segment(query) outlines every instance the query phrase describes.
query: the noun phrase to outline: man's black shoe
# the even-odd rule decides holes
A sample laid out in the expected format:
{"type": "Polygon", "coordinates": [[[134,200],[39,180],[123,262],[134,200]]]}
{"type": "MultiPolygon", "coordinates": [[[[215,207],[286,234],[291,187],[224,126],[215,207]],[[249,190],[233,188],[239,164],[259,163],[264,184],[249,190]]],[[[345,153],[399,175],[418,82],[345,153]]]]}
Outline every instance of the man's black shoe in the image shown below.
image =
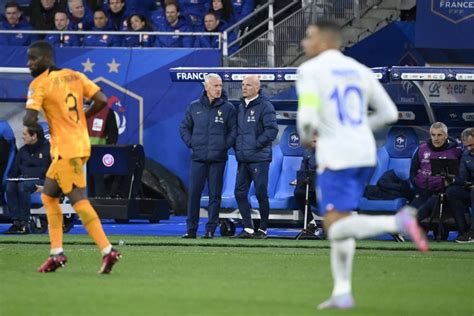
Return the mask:
{"type": "Polygon", "coordinates": [[[267,232],[263,230],[259,229],[258,229],[255,234],[254,237],[256,239],[265,239],[269,236],[267,236],[267,232]]]}
{"type": "Polygon", "coordinates": [[[202,239],[210,239],[214,238],[214,234],[210,231],[206,231],[204,235],[201,236],[202,239]]]}
{"type": "Polygon", "coordinates": [[[20,223],[15,223],[13,224],[9,227],[7,231],[4,232],[4,234],[19,234],[21,230],[21,228],[19,224],[20,223]]]}
{"type": "Polygon", "coordinates": [[[253,239],[255,235],[254,233],[248,233],[244,228],[241,233],[237,235],[232,237],[232,238],[245,239],[253,239]]]}
{"type": "Polygon", "coordinates": [[[187,233],[182,236],[182,238],[187,239],[196,239],[197,237],[196,232],[194,231],[188,230],[187,233]]]}

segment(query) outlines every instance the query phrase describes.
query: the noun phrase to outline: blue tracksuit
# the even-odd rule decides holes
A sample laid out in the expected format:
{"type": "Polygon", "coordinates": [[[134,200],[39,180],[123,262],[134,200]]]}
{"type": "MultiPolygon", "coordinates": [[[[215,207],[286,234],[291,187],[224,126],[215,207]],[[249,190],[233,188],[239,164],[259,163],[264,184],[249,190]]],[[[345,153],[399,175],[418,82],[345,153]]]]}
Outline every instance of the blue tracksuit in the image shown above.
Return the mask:
{"type": "MultiPolygon", "coordinates": [[[[217,36],[197,36],[194,43],[194,47],[205,48],[219,48],[219,37],[217,36]]],[[[233,32],[229,33],[228,34],[228,42],[229,44],[236,40],[237,38],[236,34],[233,32]]],[[[216,30],[211,32],[222,32],[226,29],[225,25],[220,22],[216,30]]],[[[231,47],[230,47],[229,51],[229,55],[233,53],[238,50],[239,46],[238,44],[231,47]]],[[[206,32],[208,31],[203,28],[199,30],[197,31],[199,32],[206,32]]],[[[222,45],[221,48],[222,50],[222,45]]]]}
{"type": "Polygon", "coordinates": [[[194,232],[198,229],[200,201],[206,178],[208,182],[209,194],[209,218],[205,230],[214,233],[218,223],[225,165],[228,157],[227,151],[234,146],[236,135],[236,109],[227,99],[225,95],[210,104],[207,96],[204,92],[200,99],[191,103],[180,126],[180,134],[183,141],[192,151],[192,158],[188,205],[187,230],[194,232]]]}
{"type": "MultiPolygon", "coordinates": [[[[156,46],[161,47],[193,47],[193,40],[194,40],[192,36],[166,35],[156,36],[156,46]]],[[[174,32],[175,34],[179,34],[179,32],[193,32],[191,27],[184,17],[180,16],[176,25],[175,26],[171,26],[166,19],[162,19],[157,26],[156,24],[157,31],[164,32],[174,32]]]]}
{"type": "Polygon", "coordinates": [[[245,228],[253,228],[251,217],[251,206],[248,200],[248,193],[252,180],[254,183],[256,196],[259,203],[259,210],[261,219],[260,226],[261,230],[266,230],[268,226],[269,210],[269,205],[267,189],[268,185],[268,176],[269,166],[272,159],[272,143],[278,133],[278,129],[274,107],[266,97],[260,91],[260,95],[246,106],[244,99],[238,106],[237,131],[237,136],[235,148],[238,165],[238,170],[235,189],[235,195],[239,209],[243,219],[243,224],[245,228]]]}
{"type": "MultiPolygon", "coordinates": [[[[103,47],[120,46],[120,40],[119,36],[107,34],[109,35],[85,35],[84,38],[83,45],[86,47],[103,47]]],[[[92,31],[111,31],[110,27],[99,28],[101,29],[94,27],[92,29],[92,31]]]]}
{"type": "MultiPolygon", "coordinates": [[[[20,33],[16,34],[0,34],[0,45],[17,46],[28,46],[35,41],[36,41],[37,37],[35,34],[25,34],[20,33]]],[[[0,25],[0,29],[5,30],[33,30],[30,24],[26,22],[22,21],[14,26],[10,25],[5,19],[0,25]]]]}
{"type": "Polygon", "coordinates": [[[234,8],[234,13],[238,21],[242,20],[242,19],[250,14],[255,9],[255,5],[254,0],[232,0],[233,10],[234,8]]]}
{"type": "Polygon", "coordinates": [[[44,40],[51,44],[52,46],[71,47],[77,47],[81,45],[80,39],[79,36],[72,33],[70,33],[64,35],[62,40],[61,42],[61,38],[59,34],[50,34],[46,36],[44,40]]]}
{"type": "MultiPolygon", "coordinates": [[[[140,42],[140,39],[138,35],[128,35],[124,37],[122,44],[123,47],[154,47],[155,45],[155,36],[151,35],[143,35],[142,38],[142,42],[140,42]]],[[[146,29],[142,31],[154,31],[150,29],[146,29]]],[[[134,31],[132,30],[127,30],[130,31],[134,31]]]]}

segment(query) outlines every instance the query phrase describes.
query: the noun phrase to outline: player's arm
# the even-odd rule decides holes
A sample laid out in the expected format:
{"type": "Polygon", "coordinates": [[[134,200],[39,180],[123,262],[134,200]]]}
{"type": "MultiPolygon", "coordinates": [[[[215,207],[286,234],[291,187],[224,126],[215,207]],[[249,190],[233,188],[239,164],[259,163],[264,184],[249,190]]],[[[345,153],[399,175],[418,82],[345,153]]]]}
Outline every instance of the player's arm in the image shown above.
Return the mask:
{"type": "Polygon", "coordinates": [[[35,110],[31,109],[26,109],[26,113],[23,118],[23,125],[27,126],[31,126],[32,125],[38,121],[38,116],[39,112],[35,110]]]}
{"type": "Polygon", "coordinates": [[[301,142],[304,146],[309,147],[312,145],[312,141],[317,131],[317,122],[319,115],[319,111],[321,104],[318,88],[318,84],[309,68],[298,68],[298,78],[296,86],[298,95],[297,127],[301,142]]]}
{"type": "Polygon", "coordinates": [[[396,106],[388,94],[383,87],[373,75],[371,71],[368,75],[370,82],[371,89],[369,93],[369,100],[368,100],[370,107],[375,111],[368,116],[368,121],[370,128],[374,131],[388,124],[395,123],[398,119],[398,111],[396,106]]]}
{"type": "Polygon", "coordinates": [[[93,116],[102,110],[107,104],[107,99],[105,95],[105,94],[100,91],[97,91],[92,98],[91,106],[89,107],[85,113],[86,117],[88,118],[93,116]]]}

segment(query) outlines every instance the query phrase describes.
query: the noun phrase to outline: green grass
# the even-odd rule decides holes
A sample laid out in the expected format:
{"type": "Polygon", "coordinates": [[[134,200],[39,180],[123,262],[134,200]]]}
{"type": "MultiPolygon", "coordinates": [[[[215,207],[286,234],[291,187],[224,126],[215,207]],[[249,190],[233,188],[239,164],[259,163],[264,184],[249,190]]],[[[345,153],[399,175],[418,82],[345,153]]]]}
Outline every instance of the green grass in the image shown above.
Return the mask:
{"type": "Polygon", "coordinates": [[[359,241],[354,266],[354,278],[353,285],[357,308],[348,312],[332,311],[317,312],[315,306],[330,295],[332,283],[329,267],[329,245],[328,241],[256,240],[239,241],[221,238],[213,240],[185,240],[167,237],[111,236],[113,244],[125,239],[126,245],[119,247],[124,256],[111,275],[96,275],[100,262],[100,255],[86,235],[65,235],[65,247],[69,261],[66,267],[50,274],[40,274],[35,271],[48,254],[47,235],[20,236],[0,236],[0,315],[224,315],[404,315],[474,315],[474,245],[459,245],[452,243],[432,243],[432,251],[426,254],[417,253],[411,244],[373,241],[359,241]]]}

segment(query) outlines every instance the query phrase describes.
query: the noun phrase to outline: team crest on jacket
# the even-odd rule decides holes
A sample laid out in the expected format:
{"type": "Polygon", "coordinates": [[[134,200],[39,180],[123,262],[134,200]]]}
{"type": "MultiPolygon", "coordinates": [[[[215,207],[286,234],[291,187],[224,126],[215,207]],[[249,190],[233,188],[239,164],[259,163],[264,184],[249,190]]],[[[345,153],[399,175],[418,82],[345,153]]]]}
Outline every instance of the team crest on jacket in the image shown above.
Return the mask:
{"type": "Polygon", "coordinates": [[[247,122],[254,122],[256,121],[255,116],[255,112],[254,110],[250,110],[250,113],[247,119],[247,122]]]}
{"type": "Polygon", "coordinates": [[[220,110],[217,111],[217,116],[215,118],[215,123],[222,123],[223,125],[224,121],[224,118],[222,116],[222,111],[220,110]]]}

